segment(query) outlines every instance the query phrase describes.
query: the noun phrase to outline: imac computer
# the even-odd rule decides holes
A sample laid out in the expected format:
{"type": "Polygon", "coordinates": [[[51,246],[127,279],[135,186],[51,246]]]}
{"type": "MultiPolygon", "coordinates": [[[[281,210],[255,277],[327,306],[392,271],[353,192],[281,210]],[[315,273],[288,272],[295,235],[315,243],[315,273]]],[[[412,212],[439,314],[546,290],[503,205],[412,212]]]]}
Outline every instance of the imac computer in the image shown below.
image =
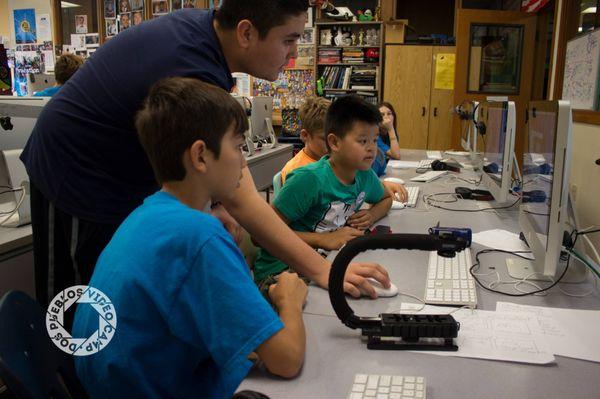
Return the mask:
{"type": "MultiPolygon", "coordinates": [[[[568,229],[566,223],[570,216],[575,216],[569,201],[569,183],[571,156],[572,128],[572,120],[570,103],[566,101],[531,101],[527,113],[527,129],[524,141],[523,168],[523,199],[519,211],[519,225],[535,260],[511,259],[507,260],[509,275],[515,278],[526,278],[534,280],[558,279],[558,269],[564,233],[568,229]]],[[[585,269],[573,266],[562,281],[569,282],[580,281],[585,278],[585,269]]]]}
{"type": "Polygon", "coordinates": [[[256,96],[251,98],[251,117],[250,117],[252,136],[253,141],[258,142],[265,140],[271,144],[271,147],[275,147],[277,143],[272,123],[273,105],[273,98],[266,96],[256,96]]]}
{"type": "Polygon", "coordinates": [[[482,102],[479,106],[479,122],[485,126],[485,132],[481,138],[484,148],[484,159],[482,177],[482,182],[490,192],[498,203],[506,203],[509,199],[508,195],[512,185],[513,159],[516,119],[515,103],[510,101],[502,102],[482,102]]]}
{"type": "Polygon", "coordinates": [[[20,149],[24,148],[35,125],[38,117],[43,108],[50,99],[49,97],[24,97],[0,96],[0,149],[5,150],[20,149]]]}
{"type": "Polygon", "coordinates": [[[47,74],[43,73],[35,74],[32,73],[27,75],[27,87],[28,93],[33,94],[42,91],[47,88],[55,86],[56,82],[54,74],[47,74]]]}

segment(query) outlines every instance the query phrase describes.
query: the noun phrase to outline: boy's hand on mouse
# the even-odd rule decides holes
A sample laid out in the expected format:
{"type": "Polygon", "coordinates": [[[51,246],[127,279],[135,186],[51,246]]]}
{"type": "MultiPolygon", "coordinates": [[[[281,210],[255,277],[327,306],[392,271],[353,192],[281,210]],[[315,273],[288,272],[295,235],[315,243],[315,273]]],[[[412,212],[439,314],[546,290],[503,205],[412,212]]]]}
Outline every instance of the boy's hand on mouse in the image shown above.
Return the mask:
{"type": "Polygon", "coordinates": [[[352,227],[345,226],[333,232],[326,233],[326,235],[324,238],[323,243],[320,247],[326,250],[338,250],[349,241],[357,237],[364,235],[364,232],[352,227]]]}
{"type": "Polygon", "coordinates": [[[389,288],[391,284],[388,273],[382,266],[376,263],[351,263],[348,267],[344,279],[344,291],[357,299],[362,295],[367,295],[374,299],[378,297],[371,283],[366,279],[370,277],[376,280],[385,288],[389,288]]]}
{"type": "Polygon", "coordinates": [[[370,227],[375,221],[374,217],[369,210],[360,210],[353,214],[347,221],[348,225],[355,228],[363,231],[370,227]]]}
{"type": "Polygon", "coordinates": [[[306,299],[308,288],[305,282],[300,279],[296,273],[283,272],[279,275],[277,284],[274,284],[269,287],[269,296],[275,306],[279,309],[285,308],[287,306],[295,307],[301,311],[306,299]]]}
{"type": "Polygon", "coordinates": [[[384,188],[392,198],[394,200],[402,202],[406,202],[408,198],[408,193],[404,185],[396,183],[389,181],[382,181],[384,188]]]}

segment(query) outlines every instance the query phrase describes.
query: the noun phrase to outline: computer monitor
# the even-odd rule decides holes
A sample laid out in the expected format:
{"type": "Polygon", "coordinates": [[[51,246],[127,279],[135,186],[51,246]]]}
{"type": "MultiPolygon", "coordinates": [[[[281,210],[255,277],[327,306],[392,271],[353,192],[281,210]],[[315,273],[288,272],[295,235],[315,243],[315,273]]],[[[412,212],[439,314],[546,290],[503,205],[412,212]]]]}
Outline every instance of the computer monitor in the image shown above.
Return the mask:
{"type": "Polygon", "coordinates": [[[29,74],[27,77],[27,85],[28,93],[31,94],[42,91],[49,87],[55,86],[56,82],[54,74],[47,74],[42,73],[38,74],[29,74]]]}
{"type": "Polygon", "coordinates": [[[31,222],[30,205],[30,188],[29,178],[24,165],[20,159],[22,150],[2,150],[0,153],[0,183],[3,187],[0,197],[0,224],[4,227],[14,227],[23,225],[31,222]]]}
{"type": "Polygon", "coordinates": [[[516,115],[515,103],[511,101],[505,101],[501,102],[482,102],[479,106],[479,122],[482,122],[485,127],[485,133],[481,138],[484,148],[484,160],[482,176],[482,182],[490,192],[498,203],[506,203],[509,199],[508,195],[511,188],[512,180],[514,143],[515,137],[516,115]]]}
{"type": "Polygon", "coordinates": [[[24,148],[35,125],[38,117],[43,108],[50,99],[49,97],[24,97],[0,96],[0,149],[5,150],[20,149],[24,148]]]}
{"type": "Polygon", "coordinates": [[[252,137],[255,142],[267,139],[271,140],[274,145],[276,142],[272,123],[273,105],[273,98],[265,96],[256,96],[251,98],[252,109],[251,114],[251,125],[252,137]]]}
{"type": "Polygon", "coordinates": [[[464,150],[470,153],[476,152],[477,132],[474,124],[477,120],[479,114],[476,112],[478,107],[479,102],[467,101],[460,107],[461,111],[465,113],[461,118],[467,117],[467,119],[462,120],[461,133],[461,145],[464,150]]]}
{"type": "MultiPolygon", "coordinates": [[[[544,280],[550,278],[558,278],[557,274],[567,219],[574,212],[569,206],[569,181],[572,150],[572,119],[570,103],[566,101],[531,101],[527,113],[527,129],[524,141],[523,168],[523,200],[520,206],[519,217],[519,225],[535,259],[530,261],[511,259],[507,260],[508,271],[512,277],[544,280]]],[[[562,281],[579,281],[586,276],[574,266],[569,278],[562,281]]]]}

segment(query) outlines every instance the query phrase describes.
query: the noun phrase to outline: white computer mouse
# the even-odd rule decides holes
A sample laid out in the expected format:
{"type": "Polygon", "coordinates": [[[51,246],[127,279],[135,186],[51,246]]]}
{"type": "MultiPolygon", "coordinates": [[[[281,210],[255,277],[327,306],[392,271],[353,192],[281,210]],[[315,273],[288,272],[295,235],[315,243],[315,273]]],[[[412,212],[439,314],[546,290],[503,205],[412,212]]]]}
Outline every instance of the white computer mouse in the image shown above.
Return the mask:
{"type": "Polygon", "coordinates": [[[394,199],[392,206],[391,205],[391,209],[396,210],[403,209],[405,208],[405,204],[399,201],[395,201],[394,199]]]}
{"type": "Polygon", "coordinates": [[[378,297],[392,297],[397,295],[398,293],[398,288],[392,282],[390,288],[387,289],[382,286],[378,281],[372,278],[367,278],[368,282],[374,287],[376,294],[377,292],[378,297]]]}
{"type": "Polygon", "coordinates": [[[401,179],[396,177],[387,177],[383,179],[385,180],[383,181],[388,181],[394,183],[400,184],[404,184],[405,183],[404,180],[401,179]]]}

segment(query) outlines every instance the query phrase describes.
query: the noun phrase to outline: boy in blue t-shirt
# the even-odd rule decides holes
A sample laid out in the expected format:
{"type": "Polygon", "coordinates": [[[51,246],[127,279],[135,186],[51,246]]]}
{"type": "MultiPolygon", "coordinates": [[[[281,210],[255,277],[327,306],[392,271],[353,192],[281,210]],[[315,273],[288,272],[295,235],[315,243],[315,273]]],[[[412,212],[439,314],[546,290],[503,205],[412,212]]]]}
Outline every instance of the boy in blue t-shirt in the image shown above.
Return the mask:
{"type": "MultiPolygon", "coordinates": [[[[329,154],[318,161],[303,167],[296,169],[289,174],[285,184],[273,202],[274,209],[290,227],[307,243],[313,247],[328,250],[338,249],[351,239],[364,234],[364,230],[386,215],[392,204],[392,198],[377,177],[371,166],[376,156],[379,125],[382,119],[378,109],[358,96],[346,96],[335,101],[327,111],[324,130],[326,134],[326,142],[329,154]],[[373,205],[368,209],[360,209],[365,202],[373,205]]],[[[262,288],[269,283],[271,277],[287,269],[286,265],[265,250],[260,248],[254,268],[255,279],[262,288]]]]}
{"type": "MultiPolygon", "coordinates": [[[[167,78],[154,85],[135,121],[139,137],[162,190],[150,196],[124,220],[99,258],[89,286],[104,292],[111,299],[118,320],[112,340],[95,355],[75,358],[77,373],[92,398],[125,397],[164,398],[186,398],[195,397],[230,398],[252,365],[247,356],[255,351],[270,372],[285,377],[295,376],[302,365],[305,349],[305,334],[302,318],[302,309],[307,293],[306,285],[294,274],[284,273],[268,293],[279,312],[279,317],[256,289],[242,255],[230,235],[216,217],[202,212],[211,199],[222,200],[231,197],[239,182],[246,163],[241,151],[248,122],[240,105],[224,90],[192,78],[167,78]]],[[[77,307],[73,337],[89,337],[99,326],[98,313],[88,304],[77,307]]]]}

